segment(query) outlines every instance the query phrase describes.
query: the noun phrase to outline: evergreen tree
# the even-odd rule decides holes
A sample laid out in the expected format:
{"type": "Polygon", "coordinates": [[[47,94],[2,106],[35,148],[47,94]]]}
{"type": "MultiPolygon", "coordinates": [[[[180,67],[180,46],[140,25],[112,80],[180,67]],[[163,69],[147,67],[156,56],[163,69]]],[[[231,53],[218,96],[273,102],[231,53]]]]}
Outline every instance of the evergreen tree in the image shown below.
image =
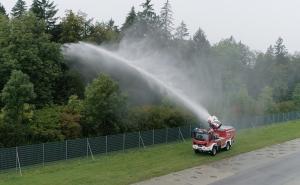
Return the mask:
{"type": "Polygon", "coordinates": [[[267,49],[266,54],[267,56],[272,57],[276,54],[274,52],[274,48],[271,44],[267,49]]]}
{"type": "Polygon", "coordinates": [[[161,26],[164,34],[169,38],[171,38],[172,34],[173,29],[174,31],[173,25],[174,27],[173,20],[173,14],[170,2],[171,1],[167,0],[163,7],[162,7],[160,16],[161,26]]]}
{"type": "Polygon", "coordinates": [[[280,37],[279,37],[274,47],[275,53],[276,58],[278,63],[282,63],[281,64],[286,62],[287,60],[287,56],[288,52],[285,45],[283,43],[283,39],[280,37]]]}
{"type": "MultiPolygon", "coordinates": [[[[141,4],[141,6],[143,9],[142,11],[137,13],[135,18],[133,8],[130,13],[131,14],[129,18],[128,23],[132,25],[128,31],[126,33],[127,36],[137,38],[144,38],[150,36],[152,36],[158,32],[159,28],[159,18],[154,11],[153,6],[153,5],[150,0],[146,0],[146,2],[141,4]]],[[[155,38],[157,37],[153,37],[151,38],[155,38]]]]}
{"type": "Polygon", "coordinates": [[[200,27],[196,32],[194,36],[193,35],[194,46],[197,52],[200,52],[201,54],[208,53],[209,47],[210,49],[210,44],[206,37],[206,36],[204,32],[200,27]]]}
{"type": "Polygon", "coordinates": [[[107,30],[118,32],[119,32],[118,26],[115,25],[115,21],[112,19],[110,19],[107,24],[107,30]]]}
{"type": "Polygon", "coordinates": [[[239,51],[240,55],[240,60],[241,64],[245,65],[246,66],[251,66],[251,67],[255,65],[255,56],[253,52],[251,52],[250,48],[244,44],[240,41],[238,44],[239,51]]]}
{"type": "Polygon", "coordinates": [[[179,26],[179,27],[176,28],[176,31],[174,37],[179,40],[183,40],[187,38],[186,37],[190,36],[189,35],[187,27],[185,23],[183,22],[185,21],[182,21],[179,26]]]}
{"type": "Polygon", "coordinates": [[[92,23],[93,19],[94,18],[88,19],[88,15],[85,13],[81,11],[78,11],[76,15],[82,22],[84,29],[82,36],[82,39],[84,39],[88,37],[91,33],[91,32],[93,25],[92,23]]]}
{"type": "Polygon", "coordinates": [[[78,14],[76,15],[72,10],[68,10],[66,13],[65,17],[63,18],[61,23],[62,31],[60,35],[60,42],[64,43],[75,42],[81,41],[84,37],[86,31],[85,28],[85,17],[82,15],[78,14]]]}
{"type": "Polygon", "coordinates": [[[16,18],[18,18],[25,14],[27,8],[26,3],[26,2],[22,0],[18,0],[15,5],[12,9],[11,15],[16,18]]]}
{"type": "Polygon", "coordinates": [[[104,42],[114,42],[118,40],[119,38],[119,29],[115,26],[113,21],[109,21],[108,23],[103,23],[96,22],[96,24],[91,27],[91,31],[90,35],[86,38],[87,41],[94,42],[98,44],[100,44],[104,42]]]}
{"type": "Polygon", "coordinates": [[[127,16],[125,22],[122,26],[121,30],[124,32],[125,31],[131,27],[132,27],[135,22],[136,24],[136,17],[137,17],[134,6],[133,6],[127,16]]]}
{"type": "Polygon", "coordinates": [[[0,15],[7,15],[6,12],[6,10],[2,4],[0,2],[0,15]]]}
{"type": "Polygon", "coordinates": [[[54,2],[53,1],[45,0],[33,0],[33,2],[30,10],[40,19],[44,20],[46,24],[46,30],[50,30],[53,29],[58,18],[54,16],[57,14],[58,10],[54,4],[54,2]]]}
{"type": "Polygon", "coordinates": [[[143,9],[144,10],[140,13],[140,17],[141,17],[147,21],[152,22],[155,18],[156,20],[156,15],[153,8],[153,4],[151,4],[151,0],[146,0],[146,2],[141,5],[143,9]]]}

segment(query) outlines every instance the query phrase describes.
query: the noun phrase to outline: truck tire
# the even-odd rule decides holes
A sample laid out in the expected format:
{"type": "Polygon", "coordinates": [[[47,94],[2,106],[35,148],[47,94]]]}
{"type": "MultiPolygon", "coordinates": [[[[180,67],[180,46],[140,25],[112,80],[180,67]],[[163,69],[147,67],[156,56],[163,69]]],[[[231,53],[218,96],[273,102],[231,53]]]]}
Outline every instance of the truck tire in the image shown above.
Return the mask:
{"type": "Polygon", "coordinates": [[[228,141],[225,148],[226,151],[229,151],[231,147],[230,143],[228,141]]]}
{"type": "Polygon", "coordinates": [[[211,154],[213,156],[215,156],[217,153],[217,147],[215,145],[212,149],[211,154]]]}
{"type": "Polygon", "coordinates": [[[201,152],[198,150],[194,150],[195,155],[196,154],[199,154],[201,152]]]}

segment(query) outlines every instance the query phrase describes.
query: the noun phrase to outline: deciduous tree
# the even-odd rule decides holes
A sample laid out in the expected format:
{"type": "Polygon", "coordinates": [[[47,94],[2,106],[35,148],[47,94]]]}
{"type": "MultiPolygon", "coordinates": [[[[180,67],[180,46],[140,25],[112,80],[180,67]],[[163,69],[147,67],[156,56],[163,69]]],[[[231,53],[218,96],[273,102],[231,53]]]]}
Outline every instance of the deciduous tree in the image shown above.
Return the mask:
{"type": "Polygon", "coordinates": [[[91,84],[87,86],[85,94],[84,105],[84,110],[83,114],[85,119],[83,124],[85,135],[102,135],[111,134],[117,132],[122,126],[122,119],[124,119],[126,110],[126,103],[124,95],[122,95],[120,90],[118,84],[112,80],[109,76],[101,74],[99,77],[93,80],[91,84]]]}

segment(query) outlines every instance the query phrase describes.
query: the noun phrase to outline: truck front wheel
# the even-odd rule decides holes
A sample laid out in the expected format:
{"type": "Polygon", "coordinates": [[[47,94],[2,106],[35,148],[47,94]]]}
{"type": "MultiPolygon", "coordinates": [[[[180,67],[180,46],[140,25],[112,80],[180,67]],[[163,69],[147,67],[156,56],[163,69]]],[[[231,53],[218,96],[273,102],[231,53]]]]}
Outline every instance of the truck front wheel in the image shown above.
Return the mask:
{"type": "Polygon", "coordinates": [[[217,147],[215,145],[212,149],[211,154],[213,156],[215,156],[217,153],[217,147]]]}

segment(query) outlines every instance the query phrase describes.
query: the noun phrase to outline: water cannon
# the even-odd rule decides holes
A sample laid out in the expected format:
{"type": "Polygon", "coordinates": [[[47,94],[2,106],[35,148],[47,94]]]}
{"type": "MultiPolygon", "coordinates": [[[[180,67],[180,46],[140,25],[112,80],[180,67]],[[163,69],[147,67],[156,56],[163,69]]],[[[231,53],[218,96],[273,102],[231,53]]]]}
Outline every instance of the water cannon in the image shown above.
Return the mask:
{"type": "Polygon", "coordinates": [[[222,125],[222,124],[218,119],[217,117],[213,115],[214,116],[209,116],[208,119],[208,123],[210,127],[210,128],[216,130],[214,129],[219,129],[222,125]]]}

